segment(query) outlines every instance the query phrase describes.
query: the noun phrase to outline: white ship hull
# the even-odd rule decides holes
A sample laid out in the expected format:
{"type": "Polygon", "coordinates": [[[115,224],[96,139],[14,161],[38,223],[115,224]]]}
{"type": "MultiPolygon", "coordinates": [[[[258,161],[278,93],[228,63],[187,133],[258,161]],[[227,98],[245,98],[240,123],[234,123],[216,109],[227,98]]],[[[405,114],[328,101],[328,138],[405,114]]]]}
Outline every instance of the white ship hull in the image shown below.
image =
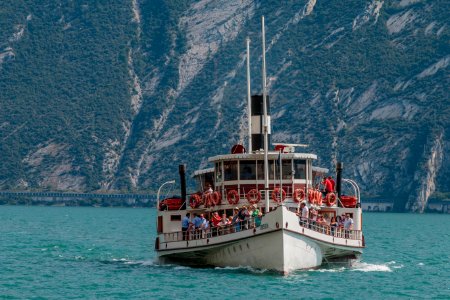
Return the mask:
{"type": "Polygon", "coordinates": [[[263,218],[261,227],[227,235],[196,240],[163,242],[159,244],[158,256],[161,262],[174,262],[187,265],[203,265],[225,267],[249,266],[253,268],[273,270],[286,274],[294,270],[314,268],[319,266],[325,261],[337,259],[349,259],[354,258],[361,254],[363,246],[361,240],[338,238],[302,227],[298,223],[298,217],[284,207],[279,207],[278,209],[268,214],[263,218]]]}

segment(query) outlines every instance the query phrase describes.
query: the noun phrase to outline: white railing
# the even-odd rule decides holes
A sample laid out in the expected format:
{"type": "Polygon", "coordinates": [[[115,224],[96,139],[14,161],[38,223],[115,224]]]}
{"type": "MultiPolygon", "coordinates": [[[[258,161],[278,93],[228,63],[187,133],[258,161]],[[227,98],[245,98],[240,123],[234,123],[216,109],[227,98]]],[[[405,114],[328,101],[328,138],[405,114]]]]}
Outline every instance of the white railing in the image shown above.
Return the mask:
{"type": "Polygon", "coordinates": [[[256,226],[260,224],[256,218],[250,218],[249,220],[241,221],[234,224],[223,226],[212,227],[205,229],[201,229],[199,228],[186,231],[180,231],[168,233],[164,233],[164,242],[174,242],[186,240],[197,240],[226,235],[233,233],[252,229],[258,227],[256,226]]]}
{"type": "Polygon", "coordinates": [[[345,229],[340,226],[333,226],[322,224],[318,224],[313,221],[309,220],[305,221],[300,221],[300,225],[303,227],[308,228],[314,231],[331,236],[335,237],[355,240],[359,240],[362,239],[362,232],[359,230],[355,230],[345,229]]]}

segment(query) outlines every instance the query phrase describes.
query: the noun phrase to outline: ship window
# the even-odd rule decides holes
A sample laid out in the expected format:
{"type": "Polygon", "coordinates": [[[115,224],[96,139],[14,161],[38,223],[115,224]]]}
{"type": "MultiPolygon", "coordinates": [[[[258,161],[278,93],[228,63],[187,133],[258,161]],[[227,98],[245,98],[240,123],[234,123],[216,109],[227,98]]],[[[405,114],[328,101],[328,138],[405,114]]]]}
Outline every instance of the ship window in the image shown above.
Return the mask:
{"type": "MultiPolygon", "coordinates": [[[[264,180],[264,161],[257,161],[257,174],[258,180],[264,180]]],[[[274,178],[275,170],[274,161],[269,161],[269,179],[273,180],[274,178]]]]}
{"type": "Polygon", "coordinates": [[[240,162],[240,179],[243,180],[255,180],[256,178],[256,161],[252,161],[242,160],[240,162]]]}
{"type": "Polygon", "coordinates": [[[294,178],[297,179],[306,179],[306,161],[304,160],[294,160],[294,178]]]}
{"type": "Polygon", "coordinates": [[[239,179],[238,178],[238,172],[237,161],[225,161],[224,164],[224,173],[225,181],[230,181],[239,179]]]}
{"type": "Polygon", "coordinates": [[[283,160],[282,163],[282,178],[285,179],[291,179],[292,177],[292,161],[290,160],[283,160]]]}
{"type": "Polygon", "coordinates": [[[221,182],[222,181],[222,177],[221,162],[219,162],[215,164],[216,180],[217,182],[221,182]]]}
{"type": "Polygon", "coordinates": [[[171,221],[181,221],[181,215],[171,215],[171,221]]]}

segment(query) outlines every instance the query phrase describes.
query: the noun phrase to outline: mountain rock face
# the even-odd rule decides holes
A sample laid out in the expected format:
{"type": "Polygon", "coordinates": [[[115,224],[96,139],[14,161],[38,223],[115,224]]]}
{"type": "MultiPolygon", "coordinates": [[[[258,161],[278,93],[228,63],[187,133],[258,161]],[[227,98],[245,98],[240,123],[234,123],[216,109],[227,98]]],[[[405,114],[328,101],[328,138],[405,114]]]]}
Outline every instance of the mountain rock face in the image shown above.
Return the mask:
{"type": "Polygon", "coordinates": [[[0,15],[0,189],[43,189],[85,191],[108,190],[154,190],[164,181],[177,178],[177,164],[187,163],[189,172],[207,166],[207,157],[226,152],[236,143],[246,143],[246,101],[245,38],[251,38],[252,93],[260,93],[261,85],[260,16],[266,16],[268,80],[272,117],[273,141],[310,144],[306,151],[316,152],[320,158],[316,164],[333,170],[337,160],[345,163],[344,177],[354,178],[360,185],[365,198],[395,199],[395,210],[423,211],[430,196],[450,197],[450,108],[449,85],[450,45],[449,2],[418,0],[318,1],[190,0],[159,0],[31,1],[18,0],[3,2],[0,15]]]}

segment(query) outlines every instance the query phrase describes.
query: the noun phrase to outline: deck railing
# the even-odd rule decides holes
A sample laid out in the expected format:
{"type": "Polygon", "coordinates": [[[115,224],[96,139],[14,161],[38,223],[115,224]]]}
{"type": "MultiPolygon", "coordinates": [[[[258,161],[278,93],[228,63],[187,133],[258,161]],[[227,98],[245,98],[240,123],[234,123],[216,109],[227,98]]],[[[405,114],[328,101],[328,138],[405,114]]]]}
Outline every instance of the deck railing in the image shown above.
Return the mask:
{"type": "MultiPolygon", "coordinates": [[[[205,229],[198,228],[185,231],[181,231],[168,233],[164,233],[164,242],[174,242],[186,240],[199,240],[213,237],[222,236],[242,231],[244,231],[256,228],[260,225],[260,219],[254,218],[250,218],[250,219],[230,225],[213,227],[205,229]]],[[[300,224],[302,227],[307,228],[316,232],[335,237],[354,240],[362,240],[362,232],[359,230],[348,230],[341,227],[332,227],[332,226],[314,223],[309,220],[304,222],[301,221],[300,224]]]]}
{"type": "Polygon", "coordinates": [[[356,240],[360,240],[362,237],[362,231],[358,230],[345,229],[340,226],[333,226],[322,224],[318,224],[313,221],[309,220],[305,221],[301,221],[300,224],[303,227],[308,228],[314,231],[335,237],[356,240]]]}
{"type": "Polygon", "coordinates": [[[233,233],[252,229],[257,227],[261,223],[255,218],[251,218],[248,220],[242,221],[235,224],[228,225],[222,226],[212,227],[205,229],[199,228],[186,231],[181,231],[169,233],[164,233],[164,242],[173,242],[187,240],[196,240],[209,238],[214,237],[227,235],[233,233]]]}

